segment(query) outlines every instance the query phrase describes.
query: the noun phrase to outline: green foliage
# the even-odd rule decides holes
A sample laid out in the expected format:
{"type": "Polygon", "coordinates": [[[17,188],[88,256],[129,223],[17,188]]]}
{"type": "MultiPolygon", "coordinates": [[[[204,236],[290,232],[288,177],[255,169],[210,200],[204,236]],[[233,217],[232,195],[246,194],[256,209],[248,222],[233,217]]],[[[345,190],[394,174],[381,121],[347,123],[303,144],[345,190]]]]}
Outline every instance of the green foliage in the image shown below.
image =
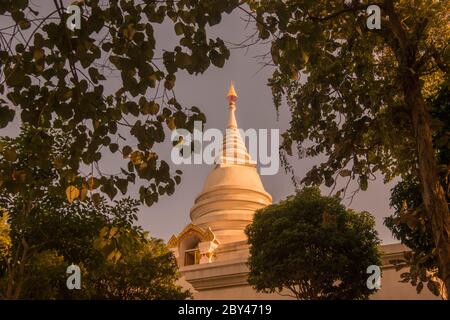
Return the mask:
{"type": "MultiPolygon", "coordinates": [[[[127,199],[119,201],[113,206],[108,205],[103,199],[100,205],[77,201],[69,205],[64,199],[46,199],[38,202],[26,221],[11,221],[13,243],[25,238],[30,248],[30,254],[27,260],[20,298],[25,299],[183,299],[190,297],[190,293],[182,290],[176,283],[179,276],[175,259],[173,255],[161,240],[148,237],[139,227],[135,227],[136,221],[137,202],[127,199]],[[66,268],[73,263],[81,266],[82,286],[81,290],[68,290],[66,286],[67,275],[66,268]],[[98,242],[106,228],[111,236],[111,242],[107,246],[99,247],[98,242]],[[20,232],[13,232],[20,228],[20,232]],[[111,253],[115,258],[111,259],[111,253]]],[[[0,278],[0,292],[5,292],[8,273],[4,273],[0,278]]],[[[15,252],[14,244],[11,253],[15,252]]]]}
{"type": "MultiPolygon", "coordinates": [[[[432,97],[443,84],[447,86],[450,55],[450,31],[448,24],[450,5],[448,1],[383,0],[376,3],[381,12],[381,29],[367,28],[367,7],[375,3],[371,1],[297,1],[249,0],[249,13],[257,23],[260,38],[271,41],[271,61],[276,67],[269,82],[277,110],[285,98],[291,114],[290,127],[284,134],[282,162],[288,170],[293,170],[286,156],[293,156],[293,149],[297,149],[299,157],[311,157],[320,156],[326,160],[315,166],[301,180],[301,184],[334,186],[341,176],[346,180],[345,186],[354,180],[361,190],[367,190],[369,181],[381,174],[387,182],[396,177],[416,176],[422,183],[421,192],[438,254],[440,272],[448,293],[450,286],[450,222],[444,187],[440,181],[436,158],[436,145],[432,146],[431,135],[442,130],[445,122],[430,118],[430,104],[425,98],[432,97]]],[[[448,131],[439,143],[448,144],[448,131]]],[[[346,191],[345,187],[337,191],[337,195],[346,191]]]]}
{"type": "Polygon", "coordinates": [[[6,263],[10,256],[11,248],[10,227],[7,222],[8,218],[7,212],[0,208],[0,278],[2,278],[6,271],[6,263]]]}
{"type": "Polygon", "coordinates": [[[86,287],[81,289],[89,292],[89,298],[98,299],[135,299],[144,300],[157,299],[161,300],[174,299],[185,299],[192,296],[188,291],[183,291],[175,282],[179,277],[175,258],[162,240],[152,239],[143,242],[122,258],[115,262],[107,262],[100,268],[88,272],[87,278],[84,283],[86,283],[86,287]]]}
{"type": "MultiPolygon", "coordinates": [[[[178,278],[177,267],[173,255],[158,239],[152,239],[136,224],[139,201],[128,198],[112,201],[108,201],[98,193],[92,193],[98,182],[92,179],[81,181],[80,196],[68,203],[64,190],[66,186],[60,173],[72,159],[69,148],[73,140],[57,129],[41,129],[25,126],[17,138],[4,138],[0,140],[3,156],[0,160],[0,169],[8,179],[2,180],[3,186],[0,190],[0,206],[2,213],[0,228],[0,295],[9,299],[70,299],[77,298],[168,299],[181,299],[189,296],[189,292],[185,292],[174,283],[178,278]],[[66,289],[66,268],[72,263],[79,265],[82,271],[83,287],[80,291],[66,289]],[[124,276],[116,279],[107,277],[109,272],[124,276]],[[88,191],[92,194],[92,199],[82,198],[88,191]],[[156,268],[151,271],[143,272],[148,268],[156,268]],[[8,224],[3,223],[6,218],[8,224]]],[[[74,173],[70,183],[76,186],[80,178],[74,173]]]]}
{"type": "Polygon", "coordinates": [[[354,1],[348,5],[341,1],[292,1],[258,0],[248,2],[256,21],[262,40],[270,36],[271,46],[271,60],[276,66],[269,83],[273,93],[275,105],[279,108],[284,97],[287,101],[292,117],[290,128],[283,134],[284,140],[282,147],[286,155],[291,155],[296,148],[300,157],[327,156],[325,162],[312,168],[301,182],[308,184],[322,184],[331,187],[340,176],[357,181],[364,191],[376,173],[382,173],[387,181],[398,175],[409,175],[416,166],[416,144],[411,122],[410,110],[405,101],[405,94],[402,85],[407,61],[415,61],[414,70],[423,84],[432,78],[433,88],[442,84],[444,71],[448,66],[449,51],[448,42],[450,35],[446,22],[448,18],[448,1],[395,1],[393,9],[388,5],[391,1],[381,1],[382,30],[369,30],[366,26],[366,7],[373,3],[369,1],[354,1]],[[418,54],[411,58],[402,49],[392,21],[394,16],[400,20],[406,34],[405,42],[418,54]]]}
{"type": "MultiPolygon", "coordinates": [[[[398,270],[408,266],[410,271],[401,273],[404,282],[410,282],[420,292],[426,283],[431,292],[436,295],[440,295],[441,279],[438,269],[438,259],[432,235],[431,221],[426,214],[421,193],[420,181],[413,176],[409,176],[395,185],[391,192],[390,206],[394,209],[394,214],[386,218],[384,223],[392,232],[394,236],[413,251],[405,254],[405,258],[395,262],[398,270]]],[[[450,145],[448,141],[448,137],[450,130],[450,90],[446,87],[442,87],[438,94],[430,98],[431,108],[430,112],[439,129],[435,131],[433,139],[437,152],[437,157],[441,168],[440,179],[447,192],[447,202],[450,202],[450,192],[448,180],[450,157],[450,145]]]]}
{"type": "Polygon", "coordinates": [[[394,214],[385,218],[384,223],[391,231],[395,238],[400,240],[404,244],[408,246],[412,251],[405,252],[403,259],[399,259],[391,261],[395,266],[397,271],[409,266],[409,270],[400,274],[401,282],[410,283],[416,288],[417,293],[421,292],[425,284],[432,293],[438,296],[440,293],[440,288],[438,266],[438,260],[432,235],[431,224],[427,216],[424,208],[420,191],[420,185],[417,180],[411,177],[400,182],[391,190],[391,205],[395,210],[394,214]]]}
{"type": "Polygon", "coordinates": [[[366,271],[368,266],[381,264],[378,248],[379,242],[374,226],[374,219],[368,212],[359,213],[345,208],[336,197],[322,197],[318,188],[305,188],[297,194],[279,203],[257,211],[252,224],[246,230],[249,239],[250,249],[249,265],[250,269],[249,281],[258,291],[269,292],[280,292],[284,289],[292,292],[297,299],[366,299],[375,290],[369,290],[366,285],[368,275],[366,271]]]}
{"type": "Polygon", "coordinates": [[[425,214],[421,196],[419,182],[415,178],[410,178],[397,183],[395,187],[391,191],[390,206],[394,208],[395,214],[385,219],[385,224],[393,233],[396,238],[402,240],[403,243],[413,250],[431,252],[434,246],[431,231],[430,223],[425,214]]]}
{"type": "Polygon", "coordinates": [[[440,173],[446,185],[448,185],[448,175],[450,170],[449,166],[450,162],[450,92],[449,81],[446,84],[440,87],[436,95],[430,98],[430,102],[431,108],[430,112],[435,126],[433,142],[437,151],[437,160],[440,165],[440,173]]]}
{"type": "Polygon", "coordinates": [[[21,298],[26,299],[44,299],[46,300],[62,298],[69,299],[77,292],[72,292],[67,289],[66,282],[68,275],[66,271],[69,264],[65,261],[63,256],[59,255],[57,251],[53,250],[48,250],[35,253],[28,262],[26,267],[27,269],[26,278],[24,282],[23,294],[21,298]]]}
{"type": "MultiPolygon", "coordinates": [[[[194,121],[205,121],[205,116],[197,107],[183,108],[174,96],[176,73],[181,70],[193,74],[202,73],[212,64],[221,68],[230,54],[222,40],[209,38],[207,28],[221,22],[221,15],[232,10],[238,4],[238,0],[174,1],[160,1],[110,0],[106,6],[97,0],[77,2],[81,9],[81,29],[70,31],[66,26],[67,15],[61,1],[53,1],[51,6],[45,6],[46,12],[38,12],[30,1],[1,1],[0,8],[3,25],[0,34],[0,128],[6,127],[17,113],[22,123],[35,128],[54,128],[62,131],[74,140],[69,147],[70,158],[65,168],[60,171],[62,184],[69,184],[74,176],[80,178],[79,165],[98,167],[102,158],[125,149],[132,149],[141,155],[141,162],[135,163],[127,156],[131,152],[123,153],[124,158],[129,160],[126,167],[116,169],[121,173],[113,177],[103,175],[99,179],[100,190],[112,199],[120,192],[126,194],[129,184],[140,178],[146,184],[140,190],[140,196],[143,203],[150,205],[157,201],[159,196],[173,193],[178,174],[172,177],[167,163],[159,159],[152,149],[166,138],[166,126],[171,130],[177,127],[192,130],[194,121]],[[162,23],[172,23],[180,43],[173,48],[160,48],[156,42],[155,28],[162,23]],[[110,84],[111,76],[117,77],[121,80],[116,88],[110,84]],[[127,135],[138,143],[134,147],[128,139],[127,135]],[[162,58],[156,55],[163,50],[162,58]]],[[[9,175],[3,175],[0,180],[8,179],[9,175]]]]}
{"type": "MultiPolygon", "coordinates": [[[[3,137],[0,138],[0,178],[0,193],[15,196],[25,196],[31,199],[38,198],[47,193],[62,195],[65,186],[61,175],[62,171],[70,167],[70,152],[67,147],[74,141],[70,136],[65,136],[61,130],[35,128],[23,126],[19,136],[15,138],[3,137]]],[[[71,170],[71,177],[72,181],[75,179],[76,173],[71,170]]]]}

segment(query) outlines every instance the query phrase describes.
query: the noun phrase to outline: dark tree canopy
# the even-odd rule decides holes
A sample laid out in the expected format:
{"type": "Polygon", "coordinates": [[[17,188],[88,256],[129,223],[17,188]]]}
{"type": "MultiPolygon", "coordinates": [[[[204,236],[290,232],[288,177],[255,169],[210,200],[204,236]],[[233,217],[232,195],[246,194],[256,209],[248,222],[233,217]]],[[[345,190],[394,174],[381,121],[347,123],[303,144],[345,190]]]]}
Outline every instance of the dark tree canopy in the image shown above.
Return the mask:
{"type": "MultiPolygon", "coordinates": [[[[172,176],[168,163],[159,159],[153,149],[156,144],[163,142],[166,137],[165,129],[184,128],[192,131],[194,121],[205,121],[205,115],[196,107],[184,108],[176,99],[174,92],[177,71],[182,70],[192,74],[202,73],[212,64],[221,68],[230,54],[222,40],[208,38],[207,27],[220,23],[223,12],[230,12],[237,4],[238,0],[166,1],[112,0],[105,6],[98,0],[76,1],[81,10],[81,28],[71,31],[65,24],[69,17],[61,0],[48,1],[45,6],[37,7],[27,0],[0,1],[0,15],[6,26],[0,29],[0,128],[7,126],[16,114],[24,124],[38,128],[59,128],[74,139],[70,147],[70,156],[61,173],[61,184],[64,188],[70,185],[80,190],[90,177],[96,180],[96,185],[112,199],[119,192],[126,194],[128,184],[142,178],[143,184],[139,191],[141,200],[148,206],[157,201],[159,195],[173,194],[175,185],[180,182],[181,171],[172,176]],[[160,48],[155,40],[155,26],[165,23],[171,23],[180,43],[173,48],[160,48]],[[101,158],[119,152],[129,165],[116,169],[117,175],[103,174],[99,165],[101,158]],[[80,165],[92,168],[88,177],[79,173],[80,165]],[[120,79],[118,87],[113,89],[110,78],[116,76],[120,79]],[[77,181],[73,181],[72,176],[77,176],[77,181]]],[[[0,181],[10,181],[10,176],[1,174],[0,181]]]]}
{"type": "MultiPolygon", "coordinates": [[[[275,69],[269,83],[274,95],[275,107],[281,107],[281,101],[285,98],[292,115],[291,126],[284,135],[284,150],[290,155],[296,148],[300,157],[326,156],[328,161],[314,167],[301,182],[308,184],[325,183],[330,188],[338,177],[357,180],[362,190],[366,190],[368,182],[376,172],[382,173],[387,181],[398,175],[410,173],[416,166],[416,147],[413,128],[402,85],[405,72],[401,55],[403,44],[395,36],[394,18],[402,19],[408,41],[414,42],[417,73],[423,82],[423,90],[426,95],[435,94],[444,80],[446,73],[446,64],[440,69],[440,62],[448,62],[448,43],[450,32],[445,24],[448,5],[441,1],[429,2],[396,1],[395,7],[390,8],[391,1],[380,1],[382,25],[380,30],[369,30],[366,26],[367,17],[366,8],[373,2],[367,1],[354,1],[346,7],[342,1],[288,1],[262,0],[249,2],[252,9],[256,12],[255,19],[258,24],[261,38],[271,40],[271,51],[266,63],[274,64],[275,69]]],[[[434,123],[436,130],[443,123],[434,123]]]]}
{"type": "MultiPolygon", "coordinates": [[[[430,291],[437,295],[442,293],[442,282],[437,279],[442,279],[438,269],[438,259],[432,234],[431,225],[423,204],[420,181],[412,174],[396,184],[392,190],[390,204],[396,212],[385,219],[385,225],[392,231],[393,235],[413,251],[405,254],[405,258],[399,261],[395,261],[398,269],[409,266],[410,271],[401,273],[404,282],[410,282],[420,292],[426,283],[430,291]]],[[[448,166],[450,162],[450,149],[447,143],[450,130],[450,90],[444,86],[436,96],[430,98],[432,120],[442,123],[441,129],[436,131],[433,137],[433,141],[437,151],[437,157],[439,165],[441,182],[447,192],[447,201],[450,202],[450,192],[448,180],[449,175],[448,166]]]]}
{"type": "Polygon", "coordinates": [[[68,205],[65,198],[47,198],[36,203],[32,211],[27,216],[25,221],[10,220],[10,229],[9,233],[11,245],[9,250],[3,250],[6,259],[0,261],[0,297],[21,299],[184,299],[190,296],[190,292],[183,290],[176,282],[179,278],[178,268],[174,257],[162,240],[148,237],[139,227],[135,227],[136,221],[137,202],[127,199],[120,200],[113,206],[107,204],[103,198],[99,205],[77,200],[68,205]],[[81,290],[68,290],[66,283],[68,276],[67,267],[73,263],[81,267],[81,290]],[[18,270],[12,266],[19,244],[25,238],[28,246],[26,252],[27,258],[19,261],[25,264],[25,272],[19,276],[18,270]],[[13,288],[20,284],[20,291],[13,290],[14,296],[10,296],[9,288],[11,272],[15,273],[13,288]]]}
{"type": "MultiPolygon", "coordinates": [[[[433,134],[443,128],[443,121],[431,121],[430,106],[426,98],[435,94],[442,85],[447,86],[450,55],[449,1],[382,0],[375,3],[371,1],[300,1],[250,0],[248,13],[256,21],[260,38],[271,42],[271,50],[265,62],[276,67],[269,82],[277,109],[286,99],[292,118],[290,127],[283,135],[284,140],[282,147],[286,155],[292,155],[292,149],[297,149],[300,157],[325,156],[325,162],[315,166],[301,179],[301,183],[333,187],[338,179],[355,180],[361,190],[366,190],[370,181],[382,174],[387,182],[395,177],[413,175],[421,182],[421,195],[432,233],[439,265],[439,274],[450,291],[450,214],[444,187],[440,180],[437,150],[432,141],[433,134]],[[380,9],[381,29],[367,28],[368,7],[374,4],[380,9]]],[[[441,143],[450,144],[447,133],[441,143]]],[[[346,192],[345,186],[336,193],[346,192]]]]}
{"type": "Polygon", "coordinates": [[[249,238],[250,250],[249,266],[250,268],[249,283],[259,291],[272,292],[290,291],[297,299],[365,299],[375,291],[367,288],[366,281],[368,277],[367,268],[371,265],[380,265],[379,242],[374,226],[374,219],[369,213],[352,211],[341,205],[338,198],[321,196],[319,188],[305,188],[297,194],[279,203],[257,211],[253,223],[245,230],[249,238]]]}
{"type": "Polygon", "coordinates": [[[0,295],[8,299],[34,299],[102,298],[131,299],[183,299],[189,296],[189,292],[185,292],[175,283],[179,276],[175,259],[172,254],[161,240],[149,238],[146,232],[136,225],[138,201],[126,198],[112,202],[99,195],[88,198],[93,192],[89,186],[79,195],[79,199],[72,199],[68,204],[66,192],[59,186],[61,166],[54,166],[55,160],[62,163],[71,157],[67,152],[70,148],[72,137],[67,137],[58,129],[40,129],[24,126],[18,138],[5,138],[0,140],[5,150],[14,150],[14,152],[5,151],[11,159],[0,159],[0,170],[10,173],[16,183],[5,182],[5,188],[0,189],[0,254],[0,295]],[[82,290],[69,291],[66,286],[66,268],[73,263],[79,265],[82,270],[82,290]],[[5,216],[8,223],[5,228],[5,216]]]}

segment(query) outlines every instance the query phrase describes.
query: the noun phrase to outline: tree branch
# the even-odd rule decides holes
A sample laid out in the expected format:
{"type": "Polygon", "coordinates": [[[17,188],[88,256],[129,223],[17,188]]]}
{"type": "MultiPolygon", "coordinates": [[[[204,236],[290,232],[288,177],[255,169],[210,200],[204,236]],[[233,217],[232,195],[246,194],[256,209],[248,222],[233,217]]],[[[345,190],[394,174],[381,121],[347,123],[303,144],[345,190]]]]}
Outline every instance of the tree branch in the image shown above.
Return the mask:
{"type": "Polygon", "coordinates": [[[326,21],[332,19],[341,15],[345,13],[353,12],[353,13],[358,11],[365,10],[371,5],[376,5],[380,7],[380,8],[384,7],[384,3],[371,3],[369,4],[357,5],[345,8],[326,16],[320,17],[318,17],[312,16],[308,14],[308,16],[311,20],[316,21],[326,21]]]}

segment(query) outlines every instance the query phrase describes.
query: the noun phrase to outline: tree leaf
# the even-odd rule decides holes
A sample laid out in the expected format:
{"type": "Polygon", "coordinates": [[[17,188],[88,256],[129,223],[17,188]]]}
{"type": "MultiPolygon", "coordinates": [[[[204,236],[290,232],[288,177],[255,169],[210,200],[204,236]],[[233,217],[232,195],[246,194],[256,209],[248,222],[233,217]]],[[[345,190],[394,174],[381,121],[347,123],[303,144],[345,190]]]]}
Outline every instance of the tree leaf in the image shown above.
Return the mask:
{"type": "Polygon", "coordinates": [[[79,189],[76,187],[71,185],[66,188],[66,194],[67,200],[71,203],[76,199],[79,197],[80,193],[79,189]]]}

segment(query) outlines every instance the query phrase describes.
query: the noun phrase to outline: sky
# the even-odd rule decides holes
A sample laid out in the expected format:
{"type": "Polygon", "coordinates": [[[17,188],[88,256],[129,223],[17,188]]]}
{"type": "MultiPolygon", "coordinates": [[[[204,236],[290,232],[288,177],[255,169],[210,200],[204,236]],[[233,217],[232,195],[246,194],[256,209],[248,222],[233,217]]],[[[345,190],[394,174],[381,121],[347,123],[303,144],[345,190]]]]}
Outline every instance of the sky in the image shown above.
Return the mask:
{"type": "MultiPolygon", "coordinates": [[[[269,67],[262,68],[256,56],[270,51],[269,43],[251,47],[249,50],[241,49],[231,50],[231,56],[222,68],[210,67],[204,74],[192,76],[185,72],[178,72],[175,90],[177,99],[184,106],[197,106],[205,113],[207,120],[205,129],[212,128],[224,130],[226,126],[228,109],[226,95],[231,81],[234,81],[238,96],[236,116],[239,127],[245,130],[250,128],[259,129],[267,129],[278,128],[281,133],[289,127],[289,112],[287,106],[283,105],[278,118],[272,101],[271,91],[266,82],[272,71],[269,67]]],[[[208,165],[185,165],[177,166],[170,161],[171,143],[168,139],[156,149],[161,159],[166,159],[174,172],[177,168],[183,171],[182,179],[172,196],[161,197],[157,203],[150,207],[141,206],[139,212],[139,224],[153,236],[168,240],[172,234],[177,234],[190,222],[189,213],[196,197],[201,191],[206,177],[212,168],[208,165]]],[[[373,214],[376,220],[376,227],[383,244],[397,242],[391,235],[390,231],[383,225],[383,218],[393,213],[389,206],[389,191],[393,184],[384,184],[381,176],[376,181],[369,183],[369,188],[356,194],[350,207],[360,211],[364,210],[373,214]]],[[[254,25],[247,25],[240,12],[236,11],[229,15],[225,15],[218,27],[210,28],[210,37],[219,37],[231,43],[239,43],[254,31],[254,25]]],[[[291,181],[291,174],[286,174],[281,166],[279,172],[275,175],[261,177],[266,191],[270,193],[275,203],[296,192],[291,181]]],[[[171,24],[155,25],[156,42],[160,51],[165,48],[172,48],[177,41],[171,24]]],[[[325,159],[317,157],[312,159],[290,159],[297,177],[304,177],[307,171],[325,159]]],[[[111,172],[119,171],[117,159],[111,157],[102,159],[102,168],[111,172]]],[[[5,129],[0,129],[0,135],[15,135],[20,124],[16,120],[13,125],[5,129]]],[[[118,85],[117,79],[112,79],[107,82],[112,87],[118,85]]],[[[50,0],[44,0],[38,3],[45,12],[44,3],[51,3],[50,0]]],[[[138,185],[130,189],[130,195],[137,194],[138,185]]],[[[328,194],[327,188],[322,188],[324,194],[328,194]]],[[[349,201],[344,199],[343,204],[348,205],[349,201]]]]}

